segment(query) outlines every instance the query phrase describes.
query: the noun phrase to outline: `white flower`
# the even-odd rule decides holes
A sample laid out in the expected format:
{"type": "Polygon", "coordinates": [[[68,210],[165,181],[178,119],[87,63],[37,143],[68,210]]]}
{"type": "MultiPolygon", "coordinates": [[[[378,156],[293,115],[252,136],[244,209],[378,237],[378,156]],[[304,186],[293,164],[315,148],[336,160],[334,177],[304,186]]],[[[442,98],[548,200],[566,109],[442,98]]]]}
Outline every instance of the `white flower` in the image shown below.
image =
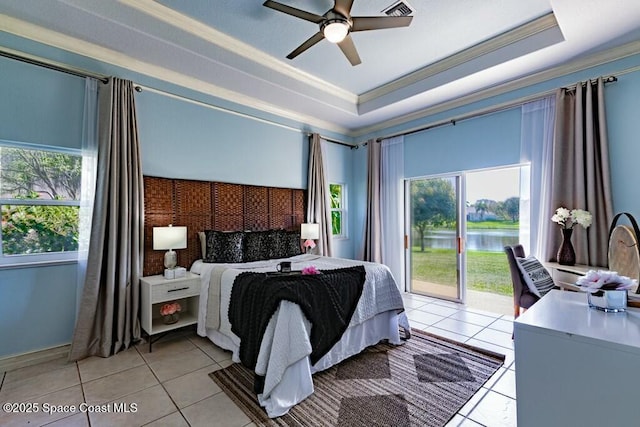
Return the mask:
{"type": "Polygon", "coordinates": [[[552,221],[557,223],[563,228],[568,229],[572,228],[577,224],[578,224],[585,228],[589,227],[592,223],[592,215],[588,211],[577,209],[570,210],[564,207],[559,207],[551,218],[552,221]]]}
{"type": "Polygon", "coordinates": [[[571,210],[571,218],[573,222],[578,224],[585,228],[589,227],[592,223],[592,215],[588,211],[577,209],[571,210]]]}
{"type": "Polygon", "coordinates": [[[624,276],[618,275],[618,273],[614,271],[600,270],[589,270],[586,275],[579,278],[576,283],[584,292],[594,293],[600,290],[627,290],[633,288],[638,284],[637,280],[624,276]]]}

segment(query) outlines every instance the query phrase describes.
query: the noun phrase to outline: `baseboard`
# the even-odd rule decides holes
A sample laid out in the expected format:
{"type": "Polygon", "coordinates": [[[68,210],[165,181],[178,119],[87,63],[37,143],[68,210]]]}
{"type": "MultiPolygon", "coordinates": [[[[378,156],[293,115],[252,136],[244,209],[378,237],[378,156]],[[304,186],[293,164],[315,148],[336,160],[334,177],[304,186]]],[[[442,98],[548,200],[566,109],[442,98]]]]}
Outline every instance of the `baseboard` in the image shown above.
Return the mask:
{"type": "Polygon", "coordinates": [[[4,358],[0,358],[0,372],[10,371],[29,366],[53,360],[68,355],[70,348],[70,344],[60,346],[47,349],[4,358]]]}

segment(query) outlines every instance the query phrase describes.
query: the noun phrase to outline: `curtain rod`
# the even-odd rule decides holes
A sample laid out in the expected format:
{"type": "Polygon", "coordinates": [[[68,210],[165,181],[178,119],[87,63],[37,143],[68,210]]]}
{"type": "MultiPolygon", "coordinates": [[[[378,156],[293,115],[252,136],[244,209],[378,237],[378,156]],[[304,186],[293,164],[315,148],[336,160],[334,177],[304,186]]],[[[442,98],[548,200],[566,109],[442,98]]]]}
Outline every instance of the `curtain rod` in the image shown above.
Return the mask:
{"type": "MultiPolygon", "coordinates": [[[[584,86],[588,83],[592,85],[597,84],[598,79],[589,79],[589,80],[582,82],[578,82],[572,85],[563,88],[563,89],[568,90],[575,90],[578,86],[579,85],[584,86]]],[[[609,75],[611,76],[603,77],[603,83],[605,84],[610,83],[617,82],[618,78],[614,75],[609,75]]]]}
{"type": "Polygon", "coordinates": [[[0,56],[26,63],[57,71],[84,78],[87,77],[93,78],[101,81],[104,83],[108,83],[108,76],[91,72],[78,68],[73,67],[57,62],[26,54],[13,50],[4,48],[0,48],[0,56]]]}
{"type": "MultiPolygon", "coordinates": [[[[550,95],[556,92],[557,89],[554,89],[533,95],[493,106],[488,108],[477,110],[468,114],[460,116],[456,118],[440,121],[391,135],[376,138],[374,142],[379,142],[385,139],[393,138],[399,136],[406,136],[447,125],[455,125],[459,122],[470,119],[501,112],[550,95]]],[[[579,82],[573,85],[562,88],[566,90],[575,90],[578,84],[584,85],[588,82],[595,84],[598,79],[591,79],[586,82],[579,82]]],[[[611,75],[603,77],[604,83],[612,83],[618,80],[616,75],[611,75]]],[[[361,146],[366,146],[369,142],[364,142],[361,146]]]]}
{"type": "MultiPolygon", "coordinates": [[[[136,92],[143,92],[143,90],[191,103],[235,115],[247,118],[275,126],[294,131],[306,134],[308,137],[311,133],[292,126],[286,125],[273,121],[227,108],[214,105],[206,102],[158,89],[137,84],[135,84],[134,88],[136,92]]],[[[357,146],[353,144],[349,144],[345,142],[327,138],[321,135],[320,136],[321,138],[329,142],[350,147],[351,148],[357,148],[357,146]]]]}
{"type": "MultiPolygon", "coordinates": [[[[331,139],[319,134],[319,137],[324,140],[331,143],[348,147],[351,149],[357,149],[360,147],[359,146],[355,144],[351,144],[341,141],[333,139],[331,139]]],[[[313,133],[307,133],[307,137],[308,135],[309,137],[313,135],[313,133]]]]}

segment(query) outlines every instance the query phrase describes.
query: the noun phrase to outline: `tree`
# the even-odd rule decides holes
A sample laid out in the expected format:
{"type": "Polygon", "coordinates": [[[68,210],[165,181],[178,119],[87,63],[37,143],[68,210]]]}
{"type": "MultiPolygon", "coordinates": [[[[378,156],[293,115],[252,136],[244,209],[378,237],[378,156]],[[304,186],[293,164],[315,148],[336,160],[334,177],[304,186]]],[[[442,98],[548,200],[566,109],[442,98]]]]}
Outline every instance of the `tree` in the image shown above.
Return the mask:
{"type": "Polygon", "coordinates": [[[515,223],[519,220],[519,209],[520,201],[519,197],[512,197],[505,200],[501,205],[501,209],[506,217],[510,219],[515,223]]]}
{"type": "Polygon", "coordinates": [[[63,199],[78,200],[81,181],[81,157],[61,153],[6,147],[1,150],[2,155],[1,162],[2,166],[1,185],[2,183],[1,193],[12,198],[20,196],[28,196],[33,192],[44,194],[51,199],[63,199]]]}
{"type": "Polygon", "coordinates": [[[477,200],[474,206],[475,207],[475,211],[479,216],[479,220],[483,222],[484,216],[488,211],[488,207],[486,201],[482,200],[477,200]]]}
{"type": "Polygon", "coordinates": [[[2,211],[2,223],[3,253],[7,255],[30,254],[39,253],[73,251],[78,250],[78,206],[4,205],[2,211]]]}
{"type": "Polygon", "coordinates": [[[412,182],[410,192],[412,207],[413,224],[420,237],[421,251],[424,251],[424,236],[426,231],[430,228],[438,226],[445,226],[455,221],[455,194],[453,186],[450,181],[438,178],[437,179],[421,180],[412,182]]]}

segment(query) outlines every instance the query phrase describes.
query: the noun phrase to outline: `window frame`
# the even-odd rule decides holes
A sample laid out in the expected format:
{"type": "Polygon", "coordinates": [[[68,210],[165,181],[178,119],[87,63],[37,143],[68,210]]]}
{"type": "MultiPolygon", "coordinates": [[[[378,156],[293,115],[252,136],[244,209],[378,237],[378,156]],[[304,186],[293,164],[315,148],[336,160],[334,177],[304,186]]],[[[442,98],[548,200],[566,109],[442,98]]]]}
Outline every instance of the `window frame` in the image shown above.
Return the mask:
{"type": "MultiPolygon", "coordinates": [[[[32,265],[47,264],[63,264],[76,262],[78,257],[78,251],[49,252],[30,254],[4,255],[3,246],[2,228],[0,226],[0,268],[21,267],[32,265]]],[[[12,141],[0,139],[0,148],[13,148],[65,154],[79,157],[82,162],[82,150],[78,149],[22,142],[12,141]]],[[[79,209],[81,205],[81,200],[26,199],[17,199],[0,197],[0,210],[4,205],[19,206],[77,206],[79,209]]]]}
{"type": "Polygon", "coordinates": [[[329,185],[330,199],[331,197],[331,186],[336,185],[341,187],[341,208],[336,208],[330,207],[331,217],[331,222],[332,238],[339,239],[348,239],[348,228],[347,205],[347,186],[345,183],[337,182],[330,182],[329,185]],[[341,216],[341,234],[333,234],[333,212],[340,212],[341,216]]]}

